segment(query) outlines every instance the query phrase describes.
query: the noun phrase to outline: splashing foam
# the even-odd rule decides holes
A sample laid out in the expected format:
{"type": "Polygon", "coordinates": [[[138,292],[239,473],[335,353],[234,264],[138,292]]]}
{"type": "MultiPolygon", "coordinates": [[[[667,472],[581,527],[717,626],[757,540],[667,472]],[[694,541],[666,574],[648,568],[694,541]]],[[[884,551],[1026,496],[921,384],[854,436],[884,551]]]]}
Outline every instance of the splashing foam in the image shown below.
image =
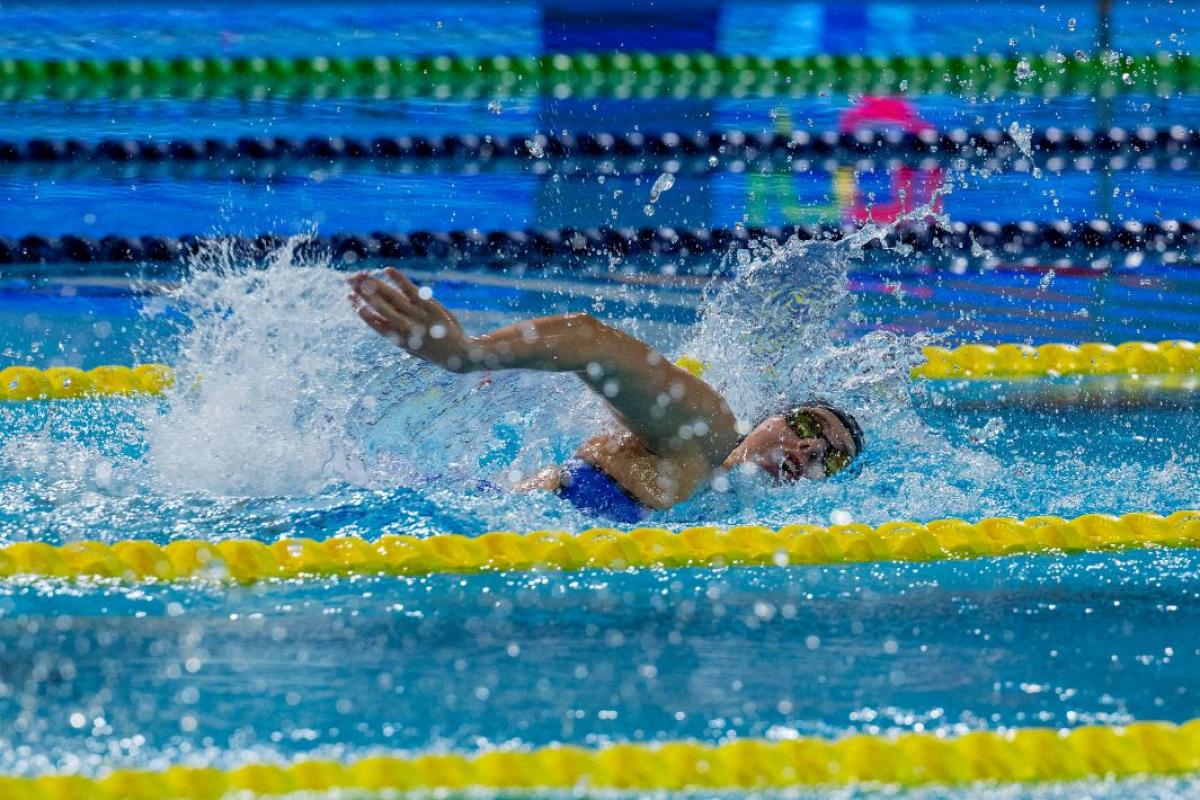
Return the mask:
{"type": "Polygon", "coordinates": [[[297,236],[274,254],[265,269],[240,268],[232,251],[216,246],[200,255],[189,278],[171,297],[190,324],[180,335],[178,391],[167,413],[147,420],[148,463],[162,488],[242,495],[294,494],[318,491],[331,481],[366,482],[362,448],[346,435],[346,424],[357,397],[343,390],[348,380],[370,368],[356,341],[365,337],[346,310],[338,278],[331,270],[300,262],[296,250],[306,239],[297,236]]]}
{"type": "Polygon", "coordinates": [[[528,432],[548,452],[547,431],[569,432],[552,407],[527,412],[529,393],[566,403],[564,387],[547,387],[548,376],[497,375],[481,380],[450,375],[405,354],[364,326],[346,304],[344,277],[325,262],[300,255],[308,237],[295,237],[274,253],[264,267],[246,266],[230,250],[218,247],[200,254],[187,281],[169,298],[182,312],[176,393],[166,411],[146,419],[147,460],[157,489],[253,497],[314,494],[339,484],[378,489],[403,485],[436,492],[476,485],[481,464],[491,464],[512,439],[528,432]]]}
{"type": "MultiPolygon", "coordinates": [[[[124,487],[134,483],[198,525],[206,518],[204,497],[229,498],[220,507],[230,530],[243,531],[257,513],[306,529],[309,511],[333,510],[310,526],[329,532],[347,524],[360,532],[584,527],[596,524],[550,496],[478,492],[476,481],[557,462],[608,418],[599,399],[565,377],[518,372],[454,376],[405,355],[361,324],[345,304],[342,277],[325,263],[301,259],[298,238],[279,251],[263,269],[238,265],[229,251],[206,252],[172,300],[181,310],[179,388],[165,409],[144,413],[145,472],[113,482],[124,487]]],[[[846,273],[869,241],[882,241],[890,228],[868,227],[839,242],[762,244],[741,256],[735,278],[708,287],[695,336],[683,350],[710,364],[706,378],[727,397],[739,417],[752,423],[782,406],[815,397],[845,408],[858,417],[871,443],[856,478],[778,487],[755,476],[735,476],[729,492],[705,492],[666,515],[665,523],[827,522],[837,514],[872,523],[898,517],[1079,512],[1125,507],[1122,476],[1097,468],[1096,459],[1002,462],[981,448],[953,442],[918,415],[908,373],[929,337],[877,332],[847,343],[837,330],[850,307],[846,273]],[[1077,496],[1054,490],[1067,485],[1078,488],[1077,496]]],[[[479,330],[499,322],[464,316],[469,329],[479,330]]]]}
{"type": "MultiPolygon", "coordinates": [[[[509,372],[462,378],[426,366],[370,332],[347,310],[340,273],[299,256],[306,239],[298,237],[276,252],[264,268],[246,268],[226,249],[202,254],[189,279],[171,298],[189,322],[181,332],[179,391],[166,412],[146,420],[147,462],[159,491],[252,497],[313,495],[340,484],[366,488],[414,487],[444,508],[475,508],[470,487],[517,464],[524,470],[558,460],[606,418],[597,399],[562,377],[509,372]],[[528,397],[542,400],[531,409],[528,397]]],[[[764,243],[743,254],[735,279],[708,287],[696,336],[686,349],[711,365],[706,376],[744,420],[753,422],[788,403],[815,397],[844,406],[862,420],[874,452],[858,480],[780,488],[760,483],[682,507],[681,518],[708,517],[792,521],[850,507],[858,519],[886,519],[902,507],[929,516],[974,508],[1002,471],[995,458],[953,446],[921,422],[912,405],[908,372],[927,339],[877,332],[849,344],[840,342],[838,326],[850,307],[846,273],[868,243],[883,240],[891,228],[869,226],[838,242],[764,243]],[[945,475],[940,491],[930,492],[931,475],[945,475]],[[918,497],[929,507],[912,507],[918,497]]],[[[478,507],[519,527],[546,515],[546,503],[517,496],[478,507]]],[[[923,208],[899,222],[932,216],[923,208]]]]}
{"type": "Polygon", "coordinates": [[[922,358],[920,348],[934,340],[928,335],[903,336],[878,330],[850,343],[840,341],[839,326],[851,307],[847,275],[868,244],[883,243],[895,225],[929,221],[944,226],[949,222],[926,206],[898,219],[893,226],[867,226],[839,241],[763,243],[751,251],[741,251],[734,280],[709,286],[699,331],[686,350],[710,365],[705,378],[727,398],[738,417],[750,426],[788,406],[811,400],[831,403],[854,414],[862,426],[870,446],[857,479],[777,487],[759,478],[742,479],[726,499],[700,497],[683,512],[689,514],[735,515],[748,520],[784,523],[850,509],[853,519],[878,522],[900,515],[922,517],[978,513],[996,482],[1004,478],[1003,464],[985,452],[955,445],[924,423],[916,411],[909,372],[922,358]]]}

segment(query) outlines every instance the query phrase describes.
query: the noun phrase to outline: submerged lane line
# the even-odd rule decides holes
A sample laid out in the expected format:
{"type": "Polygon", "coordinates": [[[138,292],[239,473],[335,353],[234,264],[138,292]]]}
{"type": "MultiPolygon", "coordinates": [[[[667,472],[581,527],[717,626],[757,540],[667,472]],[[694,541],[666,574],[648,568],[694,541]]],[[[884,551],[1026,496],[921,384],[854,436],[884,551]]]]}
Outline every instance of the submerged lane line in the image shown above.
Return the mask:
{"type": "Polygon", "coordinates": [[[906,733],[895,737],[859,734],[836,740],[805,738],[776,741],[745,739],[712,746],[688,741],[615,744],[599,749],[555,745],[526,751],[495,751],[478,754],[376,755],[351,761],[305,760],[287,764],[248,764],[230,769],[176,766],[160,772],[120,768],[101,778],[70,775],[0,778],[0,795],[13,800],[53,797],[85,797],[95,800],[166,797],[182,800],[213,800],[231,792],[270,794],[341,789],[381,791],[487,789],[596,789],[676,791],[690,789],[772,789],[805,786],[968,784],[976,781],[1031,782],[1145,775],[1175,775],[1200,770],[1200,719],[1177,725],[1166,722],[1138,722],[1121,727],[1087,726],[1070,729],[1024,728],[1001,732],[977,731],[950,738],[928,733],[906,733]]]}
{"type": "Polygon", "coordinates": [[[1165,517],[1151,513],[1132,513],[1121,516],[1090,514],[1068,520],[1060,517],[988,518],[975,523],[953,518],[929,522],[891,521],[874,528],[864,524],[821,526],[803,524],[774,529],[750,525],[729,528],[693,527],[677,532],[662,528],[594,529],[575,534],[562,531],[492,532],[476,536],[446,534],[424,537],[388,534],[371,541],[351,536],[327,539],[285,538],[270,544],[250,539],[231,539],[219,542],[185,539],[161,545],[142,539],[115,542],[78,541],[59,546],[38,542],[16,542],[0,549],[0,579],[20,576],[163,581],[201,579],[247,583],[276,579],[384,575],[417,576],[440,573],[654,569],[662,568],[773,567],[897,561],[927,561],[1046,553],[1054,554],[1148,548],[1200,548],[1200,511],[1187,510],[1165,517]]]}
{"type": "MultiPolygon", "coordinates": [[[[950,349],[939,347],[922,348],[926,361],[911,370],[913,379],[968,379],[1015,380],[1042,377],[1093,376],[1130,377],[1138,380],[1158,376],[1200,376],[1200,345],[1186,340],[1167,340],[1159,342],[1130,341],[1114,345],[1091,342],[1079,344],[1048,343],[1036,346],[1013,344],[969,344],[950,349]]],[[[26,366],[13,366],[0,370],[0,400],[62,399],[88,396],[134,394],[160,394],[174,385],[175,372],[171,367],[163,364],[145,364],[134,367],[101,366],[86,372],[72,367],[53,367],[44,370],[26,366]]],[[[695,374],[701,374],[705,365],[693,357],[684,356],[677,363],[695,374]]],[[[1179,388],[1200,388],[1182,384],[1179,388]]]]}

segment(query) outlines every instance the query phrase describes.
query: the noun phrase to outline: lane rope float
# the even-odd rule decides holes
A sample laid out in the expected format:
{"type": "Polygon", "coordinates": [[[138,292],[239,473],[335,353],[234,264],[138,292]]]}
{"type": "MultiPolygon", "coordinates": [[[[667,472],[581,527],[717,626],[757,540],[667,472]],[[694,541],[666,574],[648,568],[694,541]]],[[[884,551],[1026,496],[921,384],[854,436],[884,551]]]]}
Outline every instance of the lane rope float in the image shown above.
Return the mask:
{"type": "Polygon", "coordinates": [[[590,529],[576,535],[565,531],[492,532],[476,536],[444,534],[427,537],[389,534],[370,541],[352,535],[327,539],[286,538],[270,544],[251,539],[230,539],[218,542],[185,538],[161,545],[144,539],[113,542],[77,541],[57,546],[41,542],[15,542],[0,549],[0,577],[31,576],[71,579],[102,579],[168,581],[196,579],[249,583],[275,579],[385,575],[414,576],[447,573],[754,567],[946,560],[1033,554],[1055,554],[1147,548],[1200,548],[1200,511],[1188,510],[1165,516],[1141,512],[1115,516],[1092,513],[1070,520],[1054,516],[985,519],[975,523],[953,518],[929,522],[893,521],[874,527],[859,523],[826,527],[802,524],[775,529],[750,525],[729,528],[693,527],[677,532],[662,528],[590,529]]]}
{"type": "Polygon", "coordinates": [[[22,401],[48,399],[64,399],[103,396],[145,394],[158,395],[174,385],[174,370],[167,365],[150,363],[134,366],[111,365],[99,366],[86,371],[66,366],[41,369],[25,366],[11,366],[0,370],[0,401],[22,401]]]}
{"type": "Polygon", "coordinates": [[[1161,96],[1200,87],[1200,59],[1184,54],[1123,55],[1114,52],[1028,55],[1000,54],[862,56],[819,54],[789,57],[691,52],[625,52],[482,56],[450,55],[411,57],[223,57],[36,60],[25,58],[0,58],[0,98],[168,95],[183,97],[236,96],[417,96],[606,95],[627,96],[806,95],[826,91],[889,91],[909,94],[998,92],[1111,94],[1136,91],[1161,96]]]}
{"type": "Polygon", "coordinates": [[[521,751],[493,751],[475,754],[373,755],[349,761],[300,760],[290,763],[251,763],[232,768],[174,766],[162,771],[118,769],[98,778],[79,775],[0,777],[0,793],[9,800],[39,800],[46,797],[85,797],[91,800],[126,800],[130,798],[174,798],[178,800],[215,800],[234,791],[273,796],[302,791],[362,790],[383,791],[490,789],[507,790],[554,789],[665,791],[728,789],[757,790],[818,786],[968,784],[980,781],[1028,783],[1114,777],[1179,775],[1200,769],[1200,719],[1177,725],[1158,721],[1135,722],[1122,726],[1083,726],[1062,730],[1040,727],[970,732],[955,736],[908,732],[895,736],[856,734],[837,739],[809,737],[777,741],[741,739],[715,745],[687,741],[613,744],[597,749],[560,745],[521,751]]]}
{"type": "Polygon", "coordinates": [[[207,160],[176,159],[115,161],[98,160],[31,161],[0,162],[0,172],[8,178],[55,179],[67,180],[81,178],[187,180],[267,180],[298,176],[309,178],[316,164],[331,178],[349,175],[477,175],[481,173],[544,176],[556,175],[560,179],[624,178],[669,173],[682,178],[704,179],[726,172],[738,173],[757,168],[775,176],[820,172],[835,173],[846,168],[860,173],[890,170],[905,166],[924,171],[937,169],[970,174],[985,170],[991,173],[1022,174],[1038,169],[1056,175],[1094,175],[1096,170],[1187,173],[1200,167],[1200,149],[1172,155],[1152,153],[1117,153],[1045,154],[1036,151],[1028,156],[988,155],[981,157],[954,156],[946,159],[931,155],[862,155],[846,154],[794,156],[781,151],[763,153],[751,148],[730,157],[692,155],[595,157],[575,154],[557,158],[489,158],[479,161],[462,158],[253,159],[207,160]]]}
{"type": "MultiPolygon", "coordinates": [[[[477,230],[347,233],[313,236],[297,244],[298,254],[352,264],[368,259],[430,259],[467,261],[485,266],[504,267],[516,262],[537,265],[558,265],[563,259],[722,254],[735,247],[748,247],[761,240],[838,240],[860,229],[853,224],[823,223],[810,225],[748,226],[701,228],[648,227],[644,228],[606,227],[483,231],[477,230]]],[[[947,228],[930,224],[899,226],[887,232],[884,243],[871,239],[863,247],[870,250],[899,245],[925,253],[987,252],[1000,259],[1036,258],[1048,254],[1066,254],[1084,257],[1115,253],[1182,261],[1200,259],[1200,220],[1159,220],[1111,222],[1100,219],[1087,221],[951,222],[947,228]]],[[[254,236],[56,236],[32,234],[15,239],[0,236],[0,264],[119,263],[179,263],[208,247],[227,248],[238,257],[261,258],[281,248],[288,240],[279,234],[265,233],[254,236]]]]}
{"type": "MultiPolygon", "coordinates": [[[[940,380],[969,379],[1007,380],[1038,377],[1085,376],[1163,377],[1200,375],[1200,346],[1188,340],[1166,340],[1158,342],[1129,341],[1117,344],[1090,342],[1079,344],[1047,343],[1035,346],[1015,344],[967,344],[952,348],[933,346],[922,348],[926,361],[911,370],[912,378],[940,380]]],[[[130,394],[160,394],[174,385],[175,370],[166,364],[144,364],[135,366],[107,365],[85,371],[70,367],[38,368],[14,365],[0,370],[0,400],[18,401],[130,394]]],[[[707,366],[693,356],[683,355],[675,363],[698,377],[707,366]]]]}
{"type": "Polygon", "coordinates": [[[1200,348],[1194,342],[1183,340],[1166,340],[1157,343],[1134,341],[1114,345],[1094,342],[1078,344],[1047,343],[1036,346],[1016,344],[989,345],[983,344],[968,344],[949,349],[935,346],[922,348],[926,361],[912,370],[912,377],[926,379],[976,379],[1009,380],[1027,378],[1069,376],[1117,376],[1136,377],[1173,376],[1200,376],[1200,348]]]}
{"type": "Polygon", "coordinates": [[[1015,158],[1030,154],[1040,156],[1137,157],[1150,154],[1165,158],[1180,157],[1190,161],[1200,156],[1200,132],[1178,125],[1167,128],[1140,127],[1131,131],[1118,127],[1096,130],[1083,127],[1068,131],[1055,127],[1019,133],[1023,140],[1019,144],[1009,130],[998,128],[975,130],[957,128],[941,132],[931,129],[915,133],[900,131],[794,131],[790,133],[759,133],[735,130],[688,134],[674,132],[485,134],[429,136],[242,137],[235,140],[186,138],[161,141],[111,137],[93,143],[78,139],[35,138],[23,141],[0,141],[0,163],[138,162],[251,160],[258,161],[438,160],[480,162],[518,159],[611,158],[705,158],[715,156],[726,159],[793,158],[935,158],[941,161],[986,157],[1015,158]]]}

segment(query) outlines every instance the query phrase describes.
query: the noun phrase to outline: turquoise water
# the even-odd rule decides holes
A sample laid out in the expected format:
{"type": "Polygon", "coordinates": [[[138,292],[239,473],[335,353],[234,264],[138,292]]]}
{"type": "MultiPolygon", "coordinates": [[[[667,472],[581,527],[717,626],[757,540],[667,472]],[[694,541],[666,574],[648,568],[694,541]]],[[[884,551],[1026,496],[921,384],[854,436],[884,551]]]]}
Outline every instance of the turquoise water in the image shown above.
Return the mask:
{"type": "Polygon", "coordinates": [[[9,722],[0,765],[7,770],[43,769],[79,759],[82,766],[203,758],[226,763],[317,753],[354,756],[376,748],[429,749],[691,738],[714,743],[734,737],[914,730],[954,732],[1011,725],[1069,726],[1149,718],[1183,720],[1194,715],[1199,655],[1182,631],[1195,627],[1200,614],[1195,553],[999,559],[957,564],[867,565],[839,568],[704,570],[356,580],[231,591],[188,588],[58,590],[46,586],[8,587],[1,597],[5,694],[0,704],[9,722]]]}
{"type": "MultiPolygon", "coordinates": [[[[178,288],[139,296],[46,295],[35,305],[10,304],[11,361],[53,361],[83,365],[165,361],[179,370],[179,389],[166,399],[0,406],[5,424],[1,451],[10,493],[0,523],[12,538],[229,536],[334,535],[591,526],[594,522],[553,497],[477,491],[479,477],[504,485],[567,457],[582,440],[609,420],[600,401],[570,377],[516,372],[454,376],[415,361],[362,326],[342,299],[341,274],[319,264],[299,265],[283,250],[269,268],[201,262],[178,288]]],[[[727,492],[707,492],[651,519],[657,524],[826,522],[837,511],[874,524],[892,519],[1177,510],[1200,502],[1189,474],[1196,469],[1196,428],[1191,408],[1103,409],[956,408],[937,384],[913,383],[907,375],[925,343],[961,341],[962,332],[919,332],[847,329],[846,320],[872,320],[874,295],[843,290],[853,259],[849,243],[815,245],[748,262],[733,280],[714,279],[707,291],[580,282],[492,281],[476,276],[433,284],[475,333],[537,314],[588,311],[650,341],[672,357],[688,353],[712,364],[706,375],[744,419],[755,420],[780,399],[824,397],[857,412],[873,444],[857,477],[779,488],[760,476],[739,476],[727,492]],[[807,309],[791,305],[797,291],[817,298],[807,309]]],[[[1076,306],[1073,298],[1048,297],[1048,321],[1076,306]]],[[[947,312],[970,296],[961,288],[947,297],[947,312]]]]}
{"type": "MultiPolygon", "coordinates": [[[[1196,715],[1200,653],[1190,635],[1200,613],[1196,555],[1179,552],[818,568],[703,570],[333,580],[251,587],[66,585],[52,581],[9,582],[0,596],[0,708],[5,772],[163,764],[193,759],[222,764],[314,754],[350,757],[378,749],[475,749],[481,746],[802,735],[1123,723],[1135,719],[1186,720],[1196,715]]],[[[499,478],[564,456],[604,415],[572,378],[512,374],[458,377],[433,373],[360,329],[340,302],[339,275],[320,265],[297,266],[282,259],[268,270],[198,265],[188,282],[166,294],[56,297],[37,306],[10,304],[6,320],[39,354],[56,330],[100,360],[165,359],[179,367],[183,389],[163,400],[8,405],[0,409],[0,537],[44,541],[304,536],[585,527],[595,524],[553,498],[464,492],[478,474],[499,478]]],[[[652,524],[828,522],[836,512],[864,521],[1140,510],[1168,511],[1197,505],[1194,414],[1189,408],[1099,409],[957,408],[905,377],[921,338],[883,332],[841,340],[836,322],[855,311],[834,287],[785,350],[795,364],[787,384],[831,386],[859,412],[872,442],[860,477],[781,488],[747,478],[651,519],[652,524]]],[[[675,352],[705,355],[740,407],[751,409],[772,383],[755,377],[753,337],[780,332],[740,311],[743,287],[845,280],[843,248],[826,246],[744,266],[741,279],[673,300],[693,315],[671,321],[638,290],[621,289],[611,320],[675,352]]],[[[569,292],[464,283],[436,285],[474,330],[580,302],[569,292]]],[[[1193,784],[1162,781],[1119,786],[1190,797],[1193,784]]],[[[1081,789],[1073,785],[1040,789],[1045,797],[1081,789]]],[[[1115,787],[1085,783],[1086,791],[1120,793],[1115,787]]]]}
{"type": "MultiPolygon", "coordinates": [[[[220,766],[318,756],[689,739],[715,744],[737,738],[1072,726],[1200,718],[1200,553],[1184,550],[852,566],[335,579],[239,586],[0,581],[0,774],[212,763],[220,766]]],[[[0,404],[0,543],[308,537],[589,528],[598,523],[552,497],[480,490],[561,460],[610,417],[573,377],[510,373],[453,377],[416,363],[361,326],[344,301],[340,269],[286,248],[255,265],[216,252],[182,265],[0,265],[0,365],[168,362],[180,383],[167,397],[0,404]]],[[[1196,338],[1200,290],[1193,264],[1047,251],[993,259],[970,253],[857,252],[846,243],[681,259],[553,263],[548,269],[420,262],[410,265],[473,333],[535,315],[585,311],[649,341],[671,356],[697,355],[740,415],[754,420],[780,398],[823,397],[858,413],[870,442],[857,475],[784,487],[748,474],[647,521],[664,527],[1160,511],[1200,507],[1200,437],[1193,395],[1104,407],[1057,405],[1020,391],[911,382],[907,374],[925,344],[1196,338]]],[[[286,233],[616,226],[733,226],[841,219],[857,210],[834,190],[839,173],[872,209],[898,199],[886,167],[820,162],[777,172],[731,161],[682,170],[646,215],[650,187],[666,162],[599,176],[595,164],[560,174],[556,163],[398,165],[371,161],[322,164],[0,164],[0,235],[286,233]]],[[[186,11],[152,0],[127,0],[90,8],[73,3],[5,3],[0,12],[0,49],[6,57],[491,53],[633,49],[775,54],[1047,52],[1091,49],[1099,28],[1094,3],[724,2],[377,5],[314,0],[277,8],[214,1],[186,11]]],[[[622,99],[540,97],[4,100],[4,140],[342,135],[373,136],[598,131],[833,130],[861,96],[622,99]]],[[[1194,164],[1043,167],[1016,162],[947,170],[941,208],[951,220],[1133,220],[1197,217],[1194,164]]],[[[1196,96],[1040,97],[914,97],[913,111],[937,128],[1166,127],[1196,118],[1196,96]]],[[[786,797],[1200,797],[1194,778],[911,790],[863,788],[786,797]]],[[[1123,54],[1188,53],[1196,4],[1115,1],[1111,44],[1123,54]]]]}

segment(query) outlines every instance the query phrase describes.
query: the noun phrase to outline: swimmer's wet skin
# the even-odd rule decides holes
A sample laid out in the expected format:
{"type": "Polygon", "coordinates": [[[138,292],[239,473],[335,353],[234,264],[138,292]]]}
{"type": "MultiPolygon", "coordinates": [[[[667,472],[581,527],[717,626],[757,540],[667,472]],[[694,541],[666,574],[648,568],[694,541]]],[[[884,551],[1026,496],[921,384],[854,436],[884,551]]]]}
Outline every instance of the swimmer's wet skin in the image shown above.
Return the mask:
{"type": "Polygon", "coordinates": [[[582,313],[526,320],[478,337],[468,337],[453,314],[400,272],[388,267],[382,276],[359,273],[348,278],[350,300],[359,316],[373,329],[416,357],[456,373],[513,368],[574,373],[609,403],[619,425],[586,441],[566,465],[547,469],[522,484],[519,488],[553,490],[586,512],[633,523],[651,509],[667,509],[689,497],[716,472],[744,464],[754,465],[779,480],[822,479],[845,468],[860,452],[863,442],[861,431],[851,415],[825,405],[800,406],[769,417],[752,428],[737,420],[723,397],[701,379],[675,365],[644,342],[582,313]]]}

